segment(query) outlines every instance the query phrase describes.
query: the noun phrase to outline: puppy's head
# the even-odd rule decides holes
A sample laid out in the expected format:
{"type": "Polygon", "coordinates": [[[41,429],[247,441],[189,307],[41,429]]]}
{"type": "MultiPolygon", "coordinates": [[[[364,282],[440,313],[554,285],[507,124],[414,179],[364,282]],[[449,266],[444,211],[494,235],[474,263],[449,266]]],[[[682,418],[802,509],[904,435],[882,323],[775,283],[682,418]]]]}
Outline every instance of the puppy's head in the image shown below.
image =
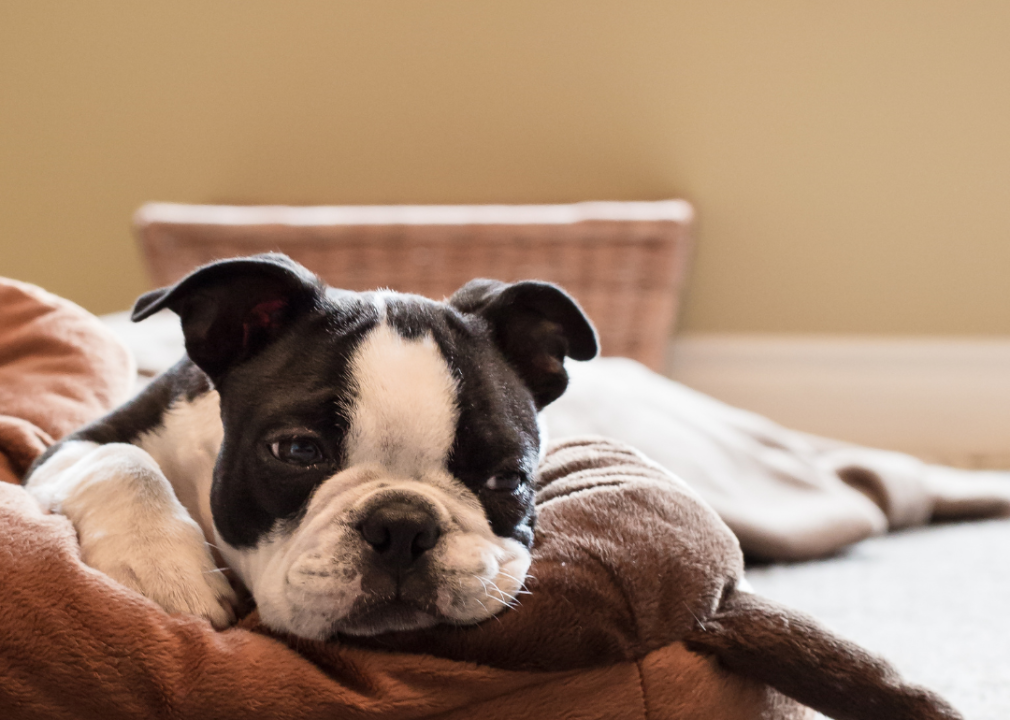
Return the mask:
{"type": "Polygon", "coordinates": [[[209,376],[219,394],[224,434],[211,489],[211,510],[221,552],[251,590],[264,622],[276,629],[319,640],[335,633],[367,634],[416,629],[439,623],[472,623],[488,618],[515,600],[529,566],[534,520],[534,475],[540,450],[536,413],[563,393],[568,381],[563,359],[588,360],[598,352],[594,330],[575,302],[557,286],[539,282],[471,281],[444,303],[390,292],[354,293],[326,288],[315,276],[283,255],[266,255],[208,264],[173,286],[140,297],[133,312],[137,321],[166,306],[180,315],[190,358],[209,376]]]}

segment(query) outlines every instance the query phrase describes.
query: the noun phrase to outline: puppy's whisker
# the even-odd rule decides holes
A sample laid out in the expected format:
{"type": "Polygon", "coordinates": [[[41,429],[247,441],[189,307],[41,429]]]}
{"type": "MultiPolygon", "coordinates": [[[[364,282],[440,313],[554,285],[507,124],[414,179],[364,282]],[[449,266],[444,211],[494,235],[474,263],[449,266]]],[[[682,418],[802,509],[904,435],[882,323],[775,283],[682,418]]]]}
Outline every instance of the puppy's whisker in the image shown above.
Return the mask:
{"type": "Polygon", "coordinates": [[[507,598],[505,594],[493,581],[489,581],[492,588],[498,595],[499,599],[502,604],[507,606],[510,602],[510,598],[507,598]]]}
{"type": "Polygon", "coordinates": [[[520,586],[524,585],[524,581],[506,572],[499,570],[498,574],[514,581],[520,586]]]}
{"type": "Polygon", "coordinates": [[[475,597],[475,601],[481,606],[485,613],[489,612],[486,606],[480,599],[475,597]]]}
{"type": "MultiPolygon", "coordinates": [[[[507,606],[508,602],[505,596],[493,581],[488,580],[486,581],[479,576],[475,574],[472,576],[481,583],[485,596],[492,597],[491,593],[489,591],[488,585],[490,582],[491,588],[499,595],[499,600],[502,604],[507,606]]],[[[485,610],[485,612],[488,609],[481,603],[485,610]]]]}

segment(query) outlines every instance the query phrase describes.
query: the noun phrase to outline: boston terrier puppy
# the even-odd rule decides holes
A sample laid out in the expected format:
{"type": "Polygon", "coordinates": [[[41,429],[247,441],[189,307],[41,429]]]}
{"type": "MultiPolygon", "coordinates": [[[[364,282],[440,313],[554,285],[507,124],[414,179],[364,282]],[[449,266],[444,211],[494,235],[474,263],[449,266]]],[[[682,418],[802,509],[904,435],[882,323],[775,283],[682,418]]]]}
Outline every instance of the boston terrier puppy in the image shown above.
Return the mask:
{"type": "Polygon", "coordinates": [[[180,315],[188,355],[130,402],[54,445],[33,467],[25,486],[47,509],[67,515],[77,529],[84,561],[174,612],[194,613],[222,628],[234,621],[235,594],[214,558],[222,560],[251,593],[265,625],[312,640],[340,633],[361,635],[483,621],[513,603],[528,571],[534,524],[534,479],[541,447],[536,413],[564,393],[568,380],[563,359],[589,360],[598,353],[596,332],[575,301],[558,287],[542,282],[471,281],[444,302],[387,291],[356,293],[334,289],[284,255],[269,254],[216,262],[200,268],[175,285],[140,296],[131,315],[137,322],[166,307],[180,315]]]}

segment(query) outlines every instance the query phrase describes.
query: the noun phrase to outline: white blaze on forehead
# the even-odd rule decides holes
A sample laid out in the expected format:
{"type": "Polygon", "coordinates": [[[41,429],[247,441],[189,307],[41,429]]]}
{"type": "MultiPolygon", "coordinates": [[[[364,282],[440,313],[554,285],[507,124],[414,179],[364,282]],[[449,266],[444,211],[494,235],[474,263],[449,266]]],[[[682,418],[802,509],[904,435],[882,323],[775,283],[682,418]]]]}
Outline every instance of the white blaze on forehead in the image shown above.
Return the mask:
{"type": "Polygon", "coordinates": [[[349,467],[364,463],[378,463],[397,475],[409,477],[444,467],[455,436],[458,409],[456,403],[457,389],[449,367],[429,333],[412,340],[405,339],[385,322],[370,333],[360,345],[351,363],[351,370],[357,393],[350,414],[350,425],[347,437],[347,462],[349,467]]]}

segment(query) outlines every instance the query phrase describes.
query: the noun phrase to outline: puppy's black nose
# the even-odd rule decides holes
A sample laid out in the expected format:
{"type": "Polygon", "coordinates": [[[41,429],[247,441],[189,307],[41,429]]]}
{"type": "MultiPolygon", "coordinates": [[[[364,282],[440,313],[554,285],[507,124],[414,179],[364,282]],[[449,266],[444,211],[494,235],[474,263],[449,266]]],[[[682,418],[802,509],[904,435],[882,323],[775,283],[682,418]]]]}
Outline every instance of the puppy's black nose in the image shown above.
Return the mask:
{"type": "Polygon", "coordinates": [[[422,555],[436,545],[440,534],[436,517],[424,509],[404,503],[390,503],[374,509],[359,526],[359,530],[364,538],[375,550],[384,563],[392,567],[404,569],[410,566],[422,555]]]}

